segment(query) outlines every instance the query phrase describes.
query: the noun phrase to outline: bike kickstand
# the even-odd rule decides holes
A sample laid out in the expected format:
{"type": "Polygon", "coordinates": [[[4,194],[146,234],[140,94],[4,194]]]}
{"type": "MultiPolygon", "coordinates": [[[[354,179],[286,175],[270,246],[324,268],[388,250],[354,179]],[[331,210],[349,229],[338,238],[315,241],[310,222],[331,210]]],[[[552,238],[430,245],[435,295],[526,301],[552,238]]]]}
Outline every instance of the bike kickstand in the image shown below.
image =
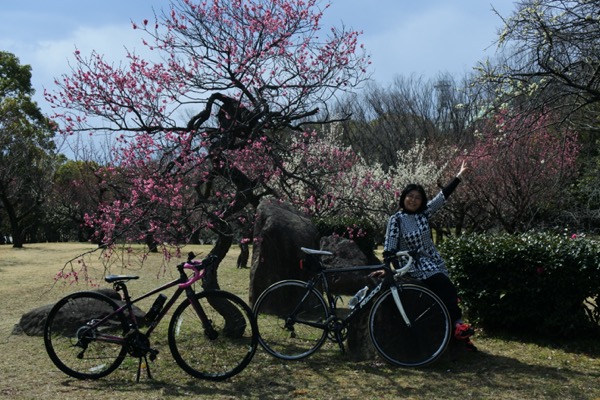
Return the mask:
{"type": "Polygon", "coordinates": [[[345,354],[345,345],[344,347],[342,336],[340,332],[337,332],[336,335],[336,339],[338,343],[340,350],[342,354],[345,354]]]}
{"type": "Polygon", "coordinates": [[[147,357],[145,355],[141,357],[139,357],[138,371],[137,372],[136,382],[139,383],[140,379],[141,371],[142,369],[146,369],[148,379],[152,380],[153,379],[151,375],[150,368],[149,364],[148,363],[147,357]]]}

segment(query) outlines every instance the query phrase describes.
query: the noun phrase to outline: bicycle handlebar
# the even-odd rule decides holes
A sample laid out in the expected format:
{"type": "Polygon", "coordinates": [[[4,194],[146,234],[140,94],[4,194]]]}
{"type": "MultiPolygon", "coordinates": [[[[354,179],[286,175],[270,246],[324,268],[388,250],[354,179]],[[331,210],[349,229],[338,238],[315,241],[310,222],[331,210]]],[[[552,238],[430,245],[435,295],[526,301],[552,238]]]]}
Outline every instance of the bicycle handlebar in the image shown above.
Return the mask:
{"type": "Polygon", "coordinates": [[[416,255],[414,252],[408,251],[398,251],[395,255],[396,258],[406,260],[406,264],[402,267],[401,268],[396,270],[392,269],[394,271],[394,275],[398,277],[399,277],[407,273],[413,265],[414,259],[416,255]]]}
{"type": "Polygon", "coordinates": [[[216,255],[210,255],[204,259],[200,261],[192,260],[192,257],[188,258],[188,261],[179,265],[180,269],[189,269],[193,271],[192,276],[185,282],[178,285],[180,288],[184,289],[189,287],[196,282],[201,279],[202,279],[206,272],[206,268],[216,259],[216,255]]]}

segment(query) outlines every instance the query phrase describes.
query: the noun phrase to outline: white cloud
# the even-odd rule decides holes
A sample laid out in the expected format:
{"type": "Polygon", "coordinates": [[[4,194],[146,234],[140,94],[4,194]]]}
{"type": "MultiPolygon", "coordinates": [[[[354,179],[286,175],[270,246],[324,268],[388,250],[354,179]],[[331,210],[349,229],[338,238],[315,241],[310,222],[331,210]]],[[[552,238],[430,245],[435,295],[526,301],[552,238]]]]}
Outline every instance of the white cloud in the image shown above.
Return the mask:
{"type": "Polygon", "coordinates": [[[501,22],[492,12],[489,5],[484,8],[482,3],[475,9],[465,6],[463,2],[416,9],[397,18],[397,22],[387,30],[379,30],[377,34],[364,36],[366,48],[372,53],[373,65],[375,69],[375,79],[380,83],[388,83],[396,75],[414,75],[433,78],[439,74],[447,72],[459,78],[465,73],[471,72],[477,62],[492,54],[495,49],[492,45],[497,28],[501,22]]]}
{"type": "MultiPolygon", "coordinates": [[[[491,43],[501,20],[491,12],[491,2],[505,14],[513,9],[512,1],[502,0],[429,0],[425,2],[415,2],[404,0],[375,0],[369,3],[362,0],[334,0],[331,8],[325,12],[324,24],[345,25],[364,32],[361,38],[372,56],[375,81],[384,84],[390,82],[395,74],[408,75],[413,73],[433,78],[442,71],[460,75],[468,71],[486,55],[485,50],[491,43]]],[[[25,3],[8,3],[14,8],[6,7],[6,13],[0,16],[0,48],[15,53],[23,64],[31,64],[33,71],[32,82],[40,97],[44,87],[51,90],[54,79],[70,71],[68,63],[73,60],[73,52],[77,48],[85,55],[94,50],[116,63],[124,59],[125,47],[139,53],[148,54],[141,42],[142,32],[132,29],[130,21],[151,16],[151,8],[167,7],[164,0],[129,0],[124,4],[115,0],[107,0],[102,3],[74,2],[65,5],[39,0],[19,0],[25,3]]]]}

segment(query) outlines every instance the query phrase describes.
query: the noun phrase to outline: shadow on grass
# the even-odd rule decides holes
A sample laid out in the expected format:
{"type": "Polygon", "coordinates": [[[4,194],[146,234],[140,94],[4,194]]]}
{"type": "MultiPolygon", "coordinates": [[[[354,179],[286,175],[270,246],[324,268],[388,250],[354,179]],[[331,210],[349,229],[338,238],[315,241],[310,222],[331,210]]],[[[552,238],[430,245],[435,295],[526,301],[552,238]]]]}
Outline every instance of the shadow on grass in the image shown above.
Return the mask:
{"type": "MultiPolygon", "coordinates": [[[[238,375],[226,381],[216,382],[195,379],[188,377],[174,366],[172,371],[173,379],[165,379],[166,370],[158,380],[143,380],[137,385],[128,373],[128,379],[123,379],[123,375],[109,377],[99,381],[89,381],[65,380],[62,384],[74,390],[97,391],[99,396],[108,397],[112,394],[124,398],[200,398],[223,399],[244,398],[271,399],[306,398],[330,399],[377,398],[460,398],[466,393],[477,398],[528,398],[532,394],[546,398],[562,397],[569,398],[589,398],[591,394],[598,395],[597,389],[593,389],[600,376],[600,368],[585,369],[580,365],[542,363],[534,358],[522,357],[517,353],[512,356],[495,349],[492,343],[482,339],[481,351],[473,353],[457,347],[449,348],[443,357],[431,366],[415,369],[397,368],[379,360],[357,362],[335,350],[319,351],[307,359],[291,362],[275,359],[259,350],[250,365],[238,375]]],[[[512,343],[503,343],[502,351],[510,347],[512,343]]],[[[591,351],[597,355],[597,345],[591,351]]]]}
{"type": "MultiPolygon", "coordinates": [[[[394,388],[395,392],[389,390],[387,394],[420,398],[427,397],[452,398],[460,398],[462,393],[477,397],[510,398],[528,398],[532,393],[545,394],[550,397],[581,398],[589,398],[588,389],[595,388],[600,376],[600,369],[589,370],[563,363],[555,366],[548,366],[535,362],[525,362],[515,357],[495,354],[486,350],[475,352],[468,352],[463,349],[449,348],[446,354],[434,364],[420,369],[381,368],[377,366],[363,365],[362,376],[381,376],[386,382],[386,386],[394,388]]],[[[598,354],[598,343],[592,353],[598,354]]],[[[591,353],[585,350],[584,354],[588,355],[591,353]]]]}
{"type": "Polygon", "coordinates": [[[67,387],[77,392],[84,392],[89,393],[95,390],[99,398],[111,398],[111,393],[116,394],[117,397],[126,398],[183,398],[187,397],[192,398],[234,398],[239,397],[239,393],[236,389],[225,383],[221,383],[220,387],[203,380],[190,380],[185,383],[173,383],[160,380],[147,380],[136,383],[134,381],[126,379],[106,379],[95,381],[81,381],[68,379],[62,382],[62,386],[67,387]]]}

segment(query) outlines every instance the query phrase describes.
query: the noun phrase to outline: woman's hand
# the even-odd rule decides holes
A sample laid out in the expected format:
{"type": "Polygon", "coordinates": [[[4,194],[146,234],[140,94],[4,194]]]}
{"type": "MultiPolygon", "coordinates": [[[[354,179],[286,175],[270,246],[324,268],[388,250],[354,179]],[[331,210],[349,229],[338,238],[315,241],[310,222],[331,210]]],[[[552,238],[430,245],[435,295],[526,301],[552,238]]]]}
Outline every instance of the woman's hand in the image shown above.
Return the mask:
{"type": "Polygon", "coordinates": [[[461,166],[460,170],[456,176],[458,178],[460,178],[461,175],[468,170],[468,166],[467,168],[465,161],[463,161],[461,166]]]}
{"type": "Polygon", "coordinates": [[[386,273],[386,271],[382,269],[383,270],[378,270],[374,271],[369,274],[369,277],[376,278],[383,277],[386,273]]]}

